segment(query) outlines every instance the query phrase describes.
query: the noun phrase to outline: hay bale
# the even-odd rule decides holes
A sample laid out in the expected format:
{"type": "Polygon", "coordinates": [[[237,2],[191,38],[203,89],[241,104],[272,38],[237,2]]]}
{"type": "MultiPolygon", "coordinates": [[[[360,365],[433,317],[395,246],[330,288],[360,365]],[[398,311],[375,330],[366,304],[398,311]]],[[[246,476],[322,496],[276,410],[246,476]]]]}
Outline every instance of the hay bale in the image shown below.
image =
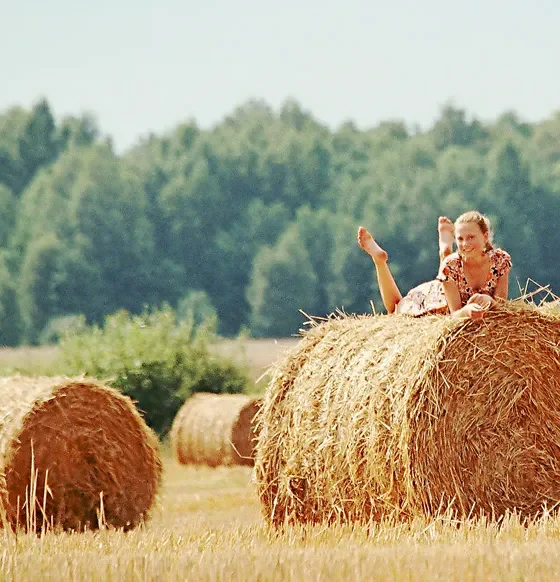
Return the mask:
{"type": "Polygon", "coordinates": [[[162,469],[156,437],[145,423],[130,399],[117,391],[90,379],[6,377],[0,379],[0,498],[4,516],[11,526],[39,530],[46,526],[71,530],[96,529],[101,513],[104,524],[118,528],[131,529],[146,518],[153,503],[160,481],[162,469]]]}
{"type": "Polygon", "coordinates": [[[174,419],[170,434],[171,444],[177,461],[182,464],[204,464],[214,467],[220,465],[253,465],[255,432],[254,418],[261,402],[260,398],[239,394],[221,394],[197,393],[186,400],[174,419]]]}
{"type": "Polygon", "coordinates": [[[444,315],[416,318],[394,315],[334,317],[307,330],[297,347],[271,370],[271,379],[257,418],[259,435],[256,446],[255,475],[263,514],[273,526],[285,522],[366,521],[392,517],[406,520],[419,515],[429,517],[450,509],[459,518],[480,515],[496,518],[514,510],[523,516],[534,516],[560,502],[560,320],[540,314],[538,310],[510,305],[490,313],[481,321],[461,321],[444,315]]]}

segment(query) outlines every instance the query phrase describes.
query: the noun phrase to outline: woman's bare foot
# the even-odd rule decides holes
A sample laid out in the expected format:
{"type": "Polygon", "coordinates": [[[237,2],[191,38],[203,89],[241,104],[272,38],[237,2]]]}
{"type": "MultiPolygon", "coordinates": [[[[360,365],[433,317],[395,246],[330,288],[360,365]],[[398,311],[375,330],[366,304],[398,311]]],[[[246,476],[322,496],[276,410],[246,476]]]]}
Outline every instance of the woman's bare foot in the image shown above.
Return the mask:
{"type": "Polygon", "coordinates": [[[451,254],[453,252],[454,234],[454,225],[448,217],[440,216],[438,220],[438,226],[439,248],[440,260],[451,254]]]}
{"type": "Polygon", "coordinates": [[[364,227],[360,226],[358,230],[357,237],[358,243],[363,250],[370,255],[374,262],[386,262],[388,259],[388,255],[375,241],[372,235],[364,227]]]}

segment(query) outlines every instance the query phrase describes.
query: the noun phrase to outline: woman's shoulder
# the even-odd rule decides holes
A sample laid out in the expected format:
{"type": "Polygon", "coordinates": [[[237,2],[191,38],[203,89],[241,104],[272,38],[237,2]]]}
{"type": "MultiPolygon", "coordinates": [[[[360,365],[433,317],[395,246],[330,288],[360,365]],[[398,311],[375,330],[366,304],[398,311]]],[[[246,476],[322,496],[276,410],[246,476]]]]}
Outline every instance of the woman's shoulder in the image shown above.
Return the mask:
{"type": "Polygon", "coordinates": [[[504,250],[500,248],[490,249],[489,254],[490,258],[497,262],[509,262],[511,265],[511,257],[509,253],[504,250]]]}
{"type": "Polygon", "coordinates": [[[462,264],[462,260],[458,252],[453,252],[442,260],[441,264],[450,267],[454,267],[459,266],[462,264]]]}
{"type": "Polygon", "coordinates": [[[492,262],[493,267],[499,274],[503,274],[511,269],[512,263],[511,256],[505,250],[498,248],[489,250],[489,255],[492,262]]]}
{"type": "Polygon", "coordinates": [[[450,254],[441,261],[438,273],[436,279],[442,282],[445,282],[451,279],[455,281],[459,278],[462,270],[462,260],[459,254],[456,252],[450,254]]]}

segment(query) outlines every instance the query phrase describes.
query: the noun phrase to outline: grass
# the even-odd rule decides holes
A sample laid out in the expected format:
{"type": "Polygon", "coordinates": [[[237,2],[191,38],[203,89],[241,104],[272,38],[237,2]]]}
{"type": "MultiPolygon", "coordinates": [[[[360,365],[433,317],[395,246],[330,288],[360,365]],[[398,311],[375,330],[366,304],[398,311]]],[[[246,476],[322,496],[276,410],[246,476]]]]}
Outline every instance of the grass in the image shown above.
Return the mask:
{"type": "Polygon", "coordinates": [[[478,522],[459,525],[444,519],[429,522],[418,520],[410,524],[389,523],[368,526],[294,526],[280,532],[269,530],[261,515],[250,468],[210,468],[178,466],[168,455],[165,459],[164,484],[158,505],[150,521],[144,526],[128,533],[106,530],[81,534],[48,533],[41,536],[3,532],[0,556],[0,579],[13,581],[86,580],[166,581],[187,580],[206,581],[289,580],[461,580],[556,580],[560,575],[560,520],[551,517],[524,528],[513,517],[500,525],[478,522]]]}
{"type": "Polygon", "coordinates": [[[11,348],[5,347],[0,348],[0,375],[5,376],[10,376],[19,374],[35,376],[44,375],[48,375],[56,372],[53,367],[58,350],[58,346],[48,346],[34,347],[26,346],[24,347],[11,348]]]}

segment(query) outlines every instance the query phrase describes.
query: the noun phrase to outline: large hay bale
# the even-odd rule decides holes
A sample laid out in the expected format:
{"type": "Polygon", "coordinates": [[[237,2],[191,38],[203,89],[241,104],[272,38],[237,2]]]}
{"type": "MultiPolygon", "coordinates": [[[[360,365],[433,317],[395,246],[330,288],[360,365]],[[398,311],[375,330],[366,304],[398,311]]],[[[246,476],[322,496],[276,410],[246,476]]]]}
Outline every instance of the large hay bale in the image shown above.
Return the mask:
{"type": "Polygon", "coordinates": [[[255,424],[254,419],[262,399],[241,394],[221,394],[197,393],[186,400],[174,419],[170,434],[171,445],[177,460],[180,464],[204,464],[214,467],[220,465],[254,465],[255,424]]]}
{"type": "Polygon", "coordinates": [[[0,379],[0,497],[5,518],[13,528],[21,527],[39,530],[47,526],[69,530],[95,529],[101,524],[129,530],[145,519],[154,501],[161,478],[162,467],[156,437],[147,426],[130,399],[117,391],[90,379],[5,377],[0,379]]]}
{"type": "Polygon", "coordinates": [[[271,370],[271,379],[257,418],[259,435],[256,446],[255,473],[263,514],[275,526],[285,521],[316,522],[336,520],[367,521],[390,517],[406,519],[419,515],[430,517],[450,509],[459,518],[482,515],[495,519],[513,510],[528,518],[560,502],[560,319],[541,314],[538,310],[507,305],[503,309],[490,312],[482,321],[459,320],[446,316],[413,317],[394,315],[335,317],[308,329],[297,347],[271,370]]]}

